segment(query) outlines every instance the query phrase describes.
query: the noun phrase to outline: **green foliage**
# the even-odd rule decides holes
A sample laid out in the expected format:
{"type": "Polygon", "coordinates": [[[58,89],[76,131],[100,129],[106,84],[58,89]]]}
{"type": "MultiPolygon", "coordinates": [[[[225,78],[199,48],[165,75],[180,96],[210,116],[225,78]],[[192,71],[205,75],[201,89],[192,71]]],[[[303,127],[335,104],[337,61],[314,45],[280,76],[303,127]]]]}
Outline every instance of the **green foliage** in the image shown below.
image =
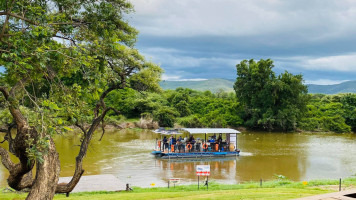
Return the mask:
{"type": "Polygon", "coordinates": [[[203,123],[202,123],[197,115],[190,115],[190,116],[179,118],[177,121],[178,124],[187,128],[198,128],[203,127],[203,123]]]}
{"type": "Polygon", "coordinates": [[[204,92],[195,91],[190,89],[177,88],[176,90],[169,90],[157,93],[148,92],[142,93],[132,90],[132,94],[124,91],[113,92],[108,98],[106,102],[108,106],[114,107],[120,110],[124,110],[126,111],[121,113],[130,118],[133,117],[139,117],[143,114],[151,114],[156,119],[160,118],[161,124],[172,126],[174,124],[176,117],[180,117],[177,122],[181,125],[187,127],[235,127],[240,126],[243,122],[240,116],[242,110],[240,104],[238,103],[234,94],[222,92],[213,95],[210,91],[204,92]],[[170,113],[174,112],[174,114],[163,115],[162,111],[168,109],[170,113]]]}
{"type": "Polygon", "coordinates": [[[187,127],[235,127],[240,126],[243,122],[240,116],[242,110],[240,104],[238,103],[234,94],[222,92],[213,95],[211,92],[201,92],[188,89],[179,88],[174,91],[170,90],[157,93],[149,92],[140,93],[134,90],[129,89],[112,92],[109,96],[106,102],[108,106],[121,110],[123,115],[129,118],[142,116],[142,114],[152,116],[164,126],[173,126],[177,117],[180,117],[177,122],[181,125],[187,127]],[[169,113],[164,114],[164,110],[169,113]]]}
{"type": "MultiPolygon", "coordinates": [[[[128,118],[139,118],[143,114],[153,116],[153,113],[163,107],[166,109],[170,108],[168,112],[173,112],[176,114],[164,116],[161,112],[160,114],[161,118],[169,119],[167,124],[171,126],[176,122],[182,126],[187,127],[237,127],[243,125],[256,128],[254,118],[247,118],[245,111],[234,94],[220,91],[214,94],[209,91],[201,92],[188,89],[179,88],[175,90],[169,90],[158,93],[148,92],[141,93],[131,89],[120,90],[111,93],[108,98],[107,105],[121,110],[123,115],[128,118]],[[185,116],[184,108],[190,114],[185,116]]],[[[253,113],[254,117],[260,119],[256,122],[260,125],[272,125],[282,127],[289,127],[297,128],[308,131],[313,131],[326,132],[330,131],[339,133],[350,132],[351,127],[355,127],[354,120],[354,115],[355,109],[354,105],[355,94],[328,95],[318,94],[303,96],[300,104],[304,104],[306,100],[309,100],[305,110],[304,116],[300,118],[299,110],[293,105],[287,105],[283,107],[276,105],[276,110],[269,108],[258,118],[257,108],[253,113]]],[[[294,90],[294,88],[282,83],[284,90],[294,90]]],[[[112,115],[112,122],[118,121],[112,115]]],[[[287,97],[282,101],[290,101],[287,97]]],[[[290,74],[284,74],[290,76],[290,74]]]]}
{"type": "Polygon", "coordinates": [[[199,91],[209,91],[213,93],[217,93],[222,90],[228,92],[233,92],[233,86],[234,82],[232,80],[220,79],[207,79],[209,80],[193,81],[164,81],[160,83],[161,87],[165,90],[174,90],[180,87],[184,88],[188,88],[199,91]]]}
{"type": "Polygon", "coordinates": [[[163,70],[158,66],[152,63],[147,62],[149,63],[145,63],[145,67],[140,72],[133,75],[130,79],[130,84],[132,88],[138,91],[152,91],[154,92],[161,91],[161,88],[159,84],[161,77],[161,73],[163,73],[163,70]]]}
{"type": "Polygon", "coordinates": [[[353,131],[356,132],[356,94],[354,94],[348,93],[350,94],[345,94],[341,96],[340,101],[342,103],[344,111],[343,117],[345,118],[345,123],[350,126],[353,131]]]}
{"type": "Polygon", "coordinates": [[[262,59],[256,63],[254,60],[245,60],[236,66],[237,70],[237,78],[234,87],[237,96],[240,102],[244,105],[245,111],[244,115],[245,125],[250,127],[259,129],[291,131],[296,130],[299,121],[306,110],[306,106],[308,101],[307,94],[307,89],[305,85],[303,85],[303,79],[301,75],[293,75],[287,72],[281,74],[277,77],[272,69],[274,67],[272,59],[264,60],[262,59]]]}
{"type": "Polygon", "coordinates": [[[138,115],[139,117],[141,113],[152,113],[157,110],[161,107],[163,106],[167,106],[168,104],[167,100],[159,93],[143,93],[134,101],[135,105],[135,110],[132,111],[137,113],[135,114],[140,114],[138,115]]]}
{"type": "Polygon", "coordinates": [[[166,106],[158,108],[156,111],[153,112],[153,119],[157,121],[158,121],[159,125],[163,127],[173,127],[177,116],[179,116],[179,113],[175,110],[172,108],[166,106]]]}
{"type": "Polygon", "coordinates": [[[331,131],[341,133],[350,132],[351,128],[346,122],[345,117],[343,117],[347,115],[348,111],[345,107],[348,107],[346,103],[340,103],[341,99],[345,99],[345,96],[349,95],[321,95],[318,94],[314,95],[310,95],[311,99],[307,107],[307,111],[305,115],[300,122],[300,128],[304,130],[315,131],[331,131]]]}
{"type": "Polygon", "coordinates": [[[134,110],[136,106],[135,101],[138,97],[139,95],[136,91],[130,88],[126,88],[124,89],[111,92],[105,100],[106,104],[111,107],[113,107],[121,112],[122,115],[132,118],[132,117],[136,117],[132,111],[133,110],[134,110]]]}
{"type": "MultiPolygon", "coordinates": [[[[28,153],[31,158],[41,158],[40,154],[45,153],[46,142],[54,134],[70,130],[69,125],[89,123],[106,109],[102,100],[109,93],[107,103],[117,108],[124,114],[131,117],[138,115],[132,112],[141,105],[135,101],[139,95],[136,91],[160,91],[159,83],[162,71],[159,66],[147,61],[134,47],[138,32],[124,19],[127,14],[133,11],[133,6],[127,0],[79,1],[69,0],[47,1],[37,0],[25,1],[1,1],[0,10],[4,11],[11,7],[10,12],[17,15],[10,16],[10,20],[0,20],[0,26],[2,30],[0,48],[0,65],[5,70],[0,75],[0,86],[8,91],[13,90],[8,100],[0,94],[1,118],[1,125],[7,125],[13,121],[8,111],[11,108],[20,109],[30,126],[34,127],[39,134],[40,138],[31,138],[35,141],[28,141],[29,146],[28,153]]],[[[149,105],[151,111],[158,107],[149,105]]]]}

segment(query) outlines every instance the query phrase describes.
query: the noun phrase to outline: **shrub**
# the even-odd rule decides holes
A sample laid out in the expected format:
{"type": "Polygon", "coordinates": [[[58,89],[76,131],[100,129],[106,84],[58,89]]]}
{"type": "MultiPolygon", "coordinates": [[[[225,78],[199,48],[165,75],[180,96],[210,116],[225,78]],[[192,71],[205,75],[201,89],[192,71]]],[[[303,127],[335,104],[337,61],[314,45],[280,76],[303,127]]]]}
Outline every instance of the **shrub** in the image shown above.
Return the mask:
{"type": "Polygon", "coordinates": [[[159,110],[154,111],[153,116],[154,120],[158,122],[159,124],[159,126],[166,127],[173,127],[177,116],[179,116],[179,113],[175,110],[174,109],[167,106],[164,106],[158,109],[159,110]]]}

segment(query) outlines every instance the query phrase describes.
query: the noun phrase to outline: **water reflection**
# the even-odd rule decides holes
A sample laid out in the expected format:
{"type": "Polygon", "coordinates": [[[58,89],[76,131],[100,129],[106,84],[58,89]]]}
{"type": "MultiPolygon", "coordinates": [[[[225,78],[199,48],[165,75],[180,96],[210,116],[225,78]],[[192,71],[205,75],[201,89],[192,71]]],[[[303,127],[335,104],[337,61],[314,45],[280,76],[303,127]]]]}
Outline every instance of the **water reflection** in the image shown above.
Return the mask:
{"type": "MultiPolygon", "coordinates": [[[[165,186],[170,177],[181,178],[183,183],[196,182],[195,165],[210,164],[211,168],[211,180],[228,183],[234,183],[253,180],[257,181],[261,178],[265,180],[274,179],[277,174],[283,175],[293,180],[304,180],[320,178],[335,178],[352,176],[356,171],[356,139],[355,135],[318,134],[318,135],[309,134],[257,133],[250,132],[239,134],[237,138],[238,146],[242,151],[239,157],[216,159],[162,160],[154,158],[150,153],[154,147],[156,138],[161,136],[149,131],[131,130],[124,130],[120,131],[107,132],[102,141],[98,141],[100,133],[96,134],[92,141],[84,162],[85,175],[104,174],[113,174],[123,181],[134,185],[148,187],[152,182],[159,186],[165,186]]],[[[71,176],[74,170],[75,158],[79,150],[80,136],[74,133],[55,137],[56,146],[60,154],[61,168],[61,176],[71,176]]],[[[0,164],[0,187],[6,187],[7,171],[0,164]]],[[[204,138],[199,135],[195,138],[204,138]]],[[[0,145],[6,147],[6,143],[0,145]]],[[[4,135],[0,135],[1,140],[4,135]]]]}

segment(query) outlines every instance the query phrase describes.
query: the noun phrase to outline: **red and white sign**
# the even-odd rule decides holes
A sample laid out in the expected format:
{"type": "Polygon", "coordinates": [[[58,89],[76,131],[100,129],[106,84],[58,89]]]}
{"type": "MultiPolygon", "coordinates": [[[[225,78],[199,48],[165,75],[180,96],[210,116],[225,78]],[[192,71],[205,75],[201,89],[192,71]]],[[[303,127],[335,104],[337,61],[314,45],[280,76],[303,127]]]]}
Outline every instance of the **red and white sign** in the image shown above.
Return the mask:
{"type": "Polygon", "coordinates": [[[197,165],[196,168],[196,174],[199,176],[209,176],[210,174],[210,165],[197,165]]]}
{"type": "Polygon", "coordinates": [[[176,184],[178,184],[180,182],[180,178],[170,178],[170,182],[176,184]]]}

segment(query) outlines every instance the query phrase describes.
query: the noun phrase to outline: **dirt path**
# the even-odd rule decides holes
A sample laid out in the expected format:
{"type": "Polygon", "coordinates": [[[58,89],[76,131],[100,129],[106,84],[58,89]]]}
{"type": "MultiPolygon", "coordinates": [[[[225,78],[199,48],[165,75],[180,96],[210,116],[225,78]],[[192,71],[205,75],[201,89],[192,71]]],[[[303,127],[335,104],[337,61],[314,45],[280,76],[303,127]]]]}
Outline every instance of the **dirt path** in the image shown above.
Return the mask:
{"type": "Polygon", "coordinates": [[[354,194],[356,197],[356,189],[351,189],[353,190],[345,190],[340,192],[328,193],[326,194],[318,195],[307,197],[295,199],[296,200],[355,200],[355,198],[349,197],[344,195],[350,195],[354,194]]]}
{"type": "MultiPolygon", "coordinates": [[[[82,176],[79,182],[72,192],[80,192],[101,191],[114,191],[125,190],[126,188],[126,184],[122,182],[116,177],[114,175],[108,174],[103,174],[105,175],[100,175],[82,176]]],[[[64,183],[62,182],[68,183],[71,179],[71,177],[60,177],[59,182],[60,183],[64,183]]]]}

